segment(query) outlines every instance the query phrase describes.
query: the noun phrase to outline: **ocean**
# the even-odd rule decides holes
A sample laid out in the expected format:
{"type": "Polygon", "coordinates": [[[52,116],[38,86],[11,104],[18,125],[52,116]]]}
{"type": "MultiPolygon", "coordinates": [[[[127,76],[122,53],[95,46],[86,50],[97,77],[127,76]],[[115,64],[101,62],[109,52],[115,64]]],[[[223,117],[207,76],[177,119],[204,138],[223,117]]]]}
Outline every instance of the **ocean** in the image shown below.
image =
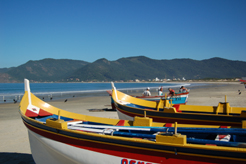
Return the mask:
{"type": "MultiPolygon", "coordinates": [[[[77,97],[99,95],[108,95],[107,90],[112,90],[111,83],[30,83],[30,88],[32,93],[41,98],[45,100],[50,100],[52,97],[52,100],[57,99],[72,97],[77,97]]],[[[181,85],[187,86],[196,85],[201,85],[203,84],[175,83],[114,83],[115,87],[119,90],[126,92],[131,92],[134,90],[139,92],[144,91],[149,86],[151,92],[156,92],[159,87],[167,88],[171,87],[178,90],[181,85]]],[[[24,93],[24,83],[0,83],[0,103],[11,103],[15,101],[20,102],[21,98],[24,93]]]]}

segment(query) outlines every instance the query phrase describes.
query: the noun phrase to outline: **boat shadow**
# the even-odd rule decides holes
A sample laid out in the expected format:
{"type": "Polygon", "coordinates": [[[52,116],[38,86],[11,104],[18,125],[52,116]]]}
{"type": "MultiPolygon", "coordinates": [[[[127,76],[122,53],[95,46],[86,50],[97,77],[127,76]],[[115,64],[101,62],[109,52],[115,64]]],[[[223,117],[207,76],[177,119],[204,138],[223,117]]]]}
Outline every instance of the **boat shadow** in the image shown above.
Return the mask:
{"type": "Polygon", "coordinates": [[[3,164],[35,164],[34,160],[33,159],[32,154],[19,153],[5,152],[1,152],[0,155],[0,163],[3,164]]]}

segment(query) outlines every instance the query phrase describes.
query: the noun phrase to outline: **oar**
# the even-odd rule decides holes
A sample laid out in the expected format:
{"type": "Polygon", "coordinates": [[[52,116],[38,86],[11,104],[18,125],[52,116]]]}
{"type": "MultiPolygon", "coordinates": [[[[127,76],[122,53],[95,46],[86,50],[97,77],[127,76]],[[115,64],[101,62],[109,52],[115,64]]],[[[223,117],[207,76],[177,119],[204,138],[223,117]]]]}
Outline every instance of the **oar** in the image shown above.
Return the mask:
{"type": "Polygon", "coordinates": [[[115,131],[111,129],[102,129],[88,128],[82,128],[78,127],[68,126],[68,129],[77,130],[79,130],[87,132],[100,133],[106,134],[110,134],[115,131]]]}
{"type": "MultiPolygon", "coordinates": [[[[240,135],[246,135],[246,129],[234,128],[229,129],[231,128],[177,128],[178,133],[201,133],[205,134],[203,133],[210,134],[223,134],[240,135]]],[[[174,128],[171,128],[167,131],[170,132],[174,132],[174,128]]],[[[150,130],[157,131],[158,131],[158,127],[157,129],[152,129],[150,130]]]]}
{"type": "Polygon", "coordinates": [[[98,125],[82,124],[76,124],[72,126],[79,127],[95,128],[105,129],[109,128],[111,129],[126,130],[131,130],[146,131],[150,131],[151,128],[149,126],[148,128],[136,127],[121,126],[117,126],[103,125],[98,125]]]}
{"type": "Polygon", "coordinates": [[[187,138],[187,142],[189,143],[200,144],[213,144],[219,146],[226,146],[233,147],[237,147],[241,144],[245,144],[246,143],[239,142],[235,142],[219,141],[211,140],[201,139],[191,138],[187,138]]]}
{"type": "MultiPolygon", "coordinates": [[[[223,134],[240,135],[246,135],[246,129],[236,128],[177,128],[178,133],[198,133],[217,134],[223,134]]],[[[96,128],[105,129],[107,128],[121,130],[126,130],[141,131],[160,132],[166,132],[166,131],[170,132],[174,132],[176,128],[172,127],[159,127],[161,128],[156,127],[150,128],[152,127],[143,127],[137,126],[139,127],[118,126],[102,125],[78,124],[77,124],[72,126],[81,127],[96,128]]]]}
{"type": "MultiPolygon", "coordinates": [[[[105,130],[100,129],[86,128],[75,127],[69,126],[69,129],[80,130],[82,130],[88,132],[101,133],[106,134],[110,134],[116,136],[132,137],[141,138],[156,139],[156,135],[146,134],[136,133],[124,132],[114,131],[111,129],[103,129],[105,130]]],[[[232,142],[218,141],[202,139],[191,138],[187,138],[187,142],[189,143],[200,144],[214,144],[220,146],[225,146],[236,147],[240,145],[241,144],[245,144],[241,142],[232,142]]]]}

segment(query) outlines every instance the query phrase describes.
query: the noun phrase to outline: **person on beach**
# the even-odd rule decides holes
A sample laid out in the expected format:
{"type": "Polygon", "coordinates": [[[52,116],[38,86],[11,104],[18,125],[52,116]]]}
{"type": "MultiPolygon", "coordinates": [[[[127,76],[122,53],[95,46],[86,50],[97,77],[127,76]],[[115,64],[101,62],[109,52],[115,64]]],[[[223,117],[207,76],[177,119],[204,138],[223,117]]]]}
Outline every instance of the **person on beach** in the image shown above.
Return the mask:
{"type": "Polygon", "coordinates": [[[163,87],[160,87],[158,90],[158,96],[162,96],[163,94],[163,87]]]}
{"type": "Polygon", "coordinates": [[[144,91],[142,95],[145,96],[151,96],[151,94],[149,90],[151,89],[148,87],[147,87],[145,91],[144,91]]]}
{"type": "Polygon", "coordinates": [[[168,87],[169,92],[168,96],[174,96],[175,95],[175,91],[173,89],[169,88],[168,87]]]}
{"type": "Polygon", "coordinates": [[[188,92],[188,89],[183,86],[182,85],[179,91],[180,92],[188,92]]]}

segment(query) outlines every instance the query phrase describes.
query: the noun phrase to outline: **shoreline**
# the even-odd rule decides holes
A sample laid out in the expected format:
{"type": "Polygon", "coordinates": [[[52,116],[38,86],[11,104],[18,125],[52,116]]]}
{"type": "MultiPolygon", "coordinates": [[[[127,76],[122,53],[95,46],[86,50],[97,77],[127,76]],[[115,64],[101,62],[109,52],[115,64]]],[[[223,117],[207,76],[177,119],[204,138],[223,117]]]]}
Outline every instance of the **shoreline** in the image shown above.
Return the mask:
{"type": "MultiPolygon", "coordinates": [[[[50,82],[41,82],[35,81],[37,82],[30,82],[33,83],[112,83],[110,82],[119,83],[160,83],[158,82],[165,83],[169,83],[184,82],[188,81],[189,82],[239,82],[239,79],[242,79],[240,78],[231,78],[231,80],[224,79],[214,80],[171,80],[167,81],[169,80],[157,81],[137,81],[139,82],[133,81],[91,81],[85,82],[85,81],[65,82],[61,82],[57,81],[53,82],[54,81],[50,82]]],[[[19,81],[17,82],[5,82],[6,83],[23,83],[23,81],[19,81]]],[[[0,83],[5,83],[3,82],[1,82],[0,83]]],[[[228,79],[230,79],[229,77],[228,79]]]]}
{"type": "MultiPolygon", "coordinates": [[[[36,96],[45,101],[49,102],[52,100],[65,99],[73,97],[85,97],[102,96],[106,96],[107,94],[107,89],[104,89],[102,90],[91,90],[71,91],[66,91],[46,92],[33,92],[36,96]]],[[[184,82],[179,82],[175,83],[170,83],[171,84],[175,86],[163,86],[163,88],[168,88],[170,87],[176,89],[174,90],[178,90],[181,85],[183,85],[189,88],[193,88],[206,87],[207,85],[216,84],[234,84],[232,83],[238,84],[238,82],[188,82],[190,83],[184,82]]],[[[4,104],[19,103],[24,93],[23,91],[23,93],[19,93],[3,94],[0,95],[0,104],[4,104]]],[[[143,92],[145,89],[145,87],[133,88],[119,88],[115,87],[119,90],[126,93],[134,93],[143,92]]],[[[155,92],[157,92],[157,86],[155,87],[150,87],[150,91],[154,93],[155,92]]],[[[168,85],[169,83],[154,82],[151,83],[161,84],[159,85],[163,84],[168,85]]],[[[112,90],[110,89],[108,89],[108,90],[112,90]]]]}
{"type": "MultiPolygon", "coordinates": [[[[1,121],[0,128],[0,140],[3,142],[0,145],[0,163],[10,164],[11,163],[19,163],[34,164],[32,157],[30,148],[29,144],[28,133],[27,129],[24,125],[18,111],[19,107],[19,102],[15,104],[11,103],[6,104],[2,103],[0,105],[0,123],[1,121]]],[[[217,106],[219,102],[225,102],[225,95],[227,96],[227,100],[232,107],[246,107],[246,90],[244,87],[244,85],[237,82],[238,83],[213,83],[209,85],[204,85],[207,87],[187,87],[190,91],[187,105],[196,105],[217,106]],[[241,94],[237,91],[240,90],[241,94]]],[[[67,111],[78,113],[86,115],[102,117],[111,118],[118,118],[117,112],[113,111],[101,110],[104,109],[111,109],[111,100],[109,95],[105,91],[106,95],[102,96],[100,95],[96,95],[89,97],[79,97],[69,98],[67,102],[64,102],[64,99],[57,100],[47,101],[49,104],[67,111]]],[[[126,94],[142,94],[142,92],[132,92],[126,94]]]]}

